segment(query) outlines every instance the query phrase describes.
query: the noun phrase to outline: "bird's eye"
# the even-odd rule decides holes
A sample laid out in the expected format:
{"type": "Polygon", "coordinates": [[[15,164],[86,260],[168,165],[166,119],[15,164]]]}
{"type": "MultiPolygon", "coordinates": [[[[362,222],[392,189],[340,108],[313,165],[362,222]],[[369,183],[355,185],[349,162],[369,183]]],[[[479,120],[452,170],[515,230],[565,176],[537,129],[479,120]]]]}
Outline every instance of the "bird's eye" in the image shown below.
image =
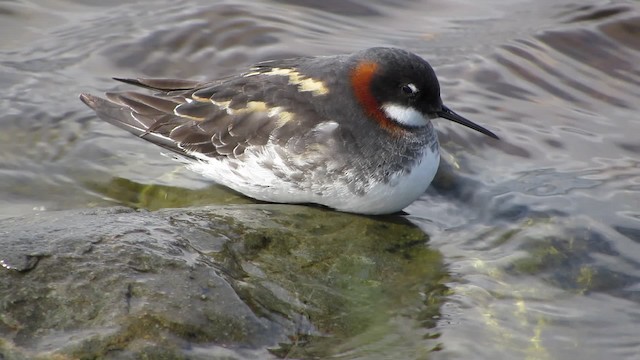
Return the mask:
{"type": "Polygon", "coordinates": [[[401,91],[407,96],[413,97],[414,96],[418,93],[419,90],[418,89],[414,84],[410,83],[408,84],[406,84],[401,87],[401,91]]]}

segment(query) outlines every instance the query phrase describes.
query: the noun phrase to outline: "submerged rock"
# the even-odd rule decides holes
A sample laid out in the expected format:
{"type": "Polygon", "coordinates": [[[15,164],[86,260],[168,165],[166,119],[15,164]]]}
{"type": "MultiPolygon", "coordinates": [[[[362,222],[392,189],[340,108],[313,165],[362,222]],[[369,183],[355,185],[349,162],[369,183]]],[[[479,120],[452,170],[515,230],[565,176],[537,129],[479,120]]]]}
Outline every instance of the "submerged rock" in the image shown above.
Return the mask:
{"type": "Polygon", "coordinates": [[[120,208],[42,213],[34,217],[6,219],[0,223],[0,273],[0,357],[11,359],[42,357],[127,359],[132,358],[303,358],[320,357],[358,349],[374,353],[409,351],[417,355],[429,352],[436,344],[426,341],[439,313],[440,298],[448,291],[442,283],[445,276],[439,254],[426,248],[427,235],[401,217],[364,217],[310,207],[264,204],[163,210],[151,212],[120,208]]]}

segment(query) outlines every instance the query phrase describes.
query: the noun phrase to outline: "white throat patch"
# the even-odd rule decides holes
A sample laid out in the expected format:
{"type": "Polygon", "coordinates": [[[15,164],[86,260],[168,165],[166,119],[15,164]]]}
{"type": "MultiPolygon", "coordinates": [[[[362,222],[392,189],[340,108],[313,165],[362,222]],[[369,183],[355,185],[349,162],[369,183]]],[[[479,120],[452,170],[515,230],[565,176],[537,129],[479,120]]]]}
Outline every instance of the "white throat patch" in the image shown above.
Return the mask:
{"type": "Polygon", "coordinates": [[[421,113],[413,108],[391,103],[387,103],[382,106],[382,109],[388,118],[402,125],[413,127],[418,127],[425,126],[430,120],[421,113]]]}

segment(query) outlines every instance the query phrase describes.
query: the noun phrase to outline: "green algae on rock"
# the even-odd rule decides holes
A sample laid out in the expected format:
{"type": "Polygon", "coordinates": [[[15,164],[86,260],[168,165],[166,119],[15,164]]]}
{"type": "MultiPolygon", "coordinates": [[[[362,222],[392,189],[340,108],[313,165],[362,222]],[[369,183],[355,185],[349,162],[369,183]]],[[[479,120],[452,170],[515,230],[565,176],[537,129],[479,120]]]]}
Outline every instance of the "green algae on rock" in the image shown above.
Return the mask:
{"type": "Polygon", "coordinates": [[[447,288],[442,284],[447,278],[439,254],[426,246],[429,237],[401,217],[370,218],[303,206],[256,204],[182,209],[167,209],[151,212],[121,208],[41,213],[36,217],[7,219],[0,223],[0,232],[11,235],[2,256],[0,319],[0,353],[30,357],[67,356],[73,358],[113,358],[149,356],[204,359],[214,355],[233,357],[324,357],[358,349],[380,354],[402,352],[419,358],[437,346],[432,328],[447,288]]]}

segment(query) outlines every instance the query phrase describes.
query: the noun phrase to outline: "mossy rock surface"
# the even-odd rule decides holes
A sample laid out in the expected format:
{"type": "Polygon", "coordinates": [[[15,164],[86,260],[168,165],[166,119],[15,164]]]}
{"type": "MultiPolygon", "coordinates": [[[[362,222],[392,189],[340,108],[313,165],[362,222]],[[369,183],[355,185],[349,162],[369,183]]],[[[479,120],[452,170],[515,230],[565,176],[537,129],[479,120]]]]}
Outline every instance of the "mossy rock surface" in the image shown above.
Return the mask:
{"type": "Polygon", "coordinates": [[[182,209],[165,209],[154,212],[118,208],[42,213],[35,217],[6,219],[0,225],[3,246],[0,285],[0,353],[7,359],[35,358],[92,359],[162,358],[166,359],[251,358],[318,358],[352,351],[383,356],[401,351],[413,358],[423,358],[438,344],[423,340],[437,337],[431,332],[447,289],[440,255],[427,247],[428,236],[401,217],[364,217],[304,206],[254,204],[182,209]]]}

